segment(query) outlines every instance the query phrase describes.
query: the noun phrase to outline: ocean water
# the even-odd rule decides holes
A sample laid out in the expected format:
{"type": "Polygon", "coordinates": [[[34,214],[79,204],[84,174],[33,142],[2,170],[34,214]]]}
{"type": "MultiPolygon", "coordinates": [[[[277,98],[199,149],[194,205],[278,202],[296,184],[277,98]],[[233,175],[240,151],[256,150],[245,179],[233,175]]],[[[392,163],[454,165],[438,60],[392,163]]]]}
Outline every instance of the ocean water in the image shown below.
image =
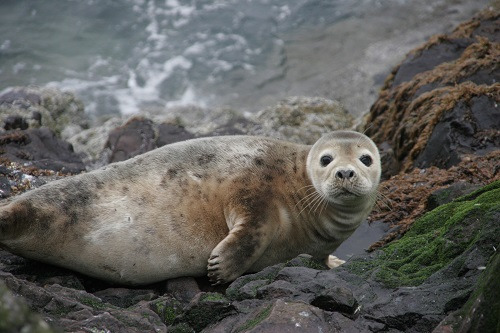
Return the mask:
{"type": "Polygon", "coordinates": [[[53,0],[47,1],[25,0],[0,0],[0,91],[12,86],[47,85],[75,92],[84,102],[88,113],[96,116],[119,113],[127,115],[144,110],[166,110],[170,107],[189,104],[211,107],[229,107],[244,111],[255,111],[288,95],[314,95],[341,100],[353,115],[364,114],[376,96],[377,88],[391,68],[412,48],[434,33],[449,29],[458,22],[469,17],[487,4],[487,0],[386,0],[144,0],[53,0]]]}

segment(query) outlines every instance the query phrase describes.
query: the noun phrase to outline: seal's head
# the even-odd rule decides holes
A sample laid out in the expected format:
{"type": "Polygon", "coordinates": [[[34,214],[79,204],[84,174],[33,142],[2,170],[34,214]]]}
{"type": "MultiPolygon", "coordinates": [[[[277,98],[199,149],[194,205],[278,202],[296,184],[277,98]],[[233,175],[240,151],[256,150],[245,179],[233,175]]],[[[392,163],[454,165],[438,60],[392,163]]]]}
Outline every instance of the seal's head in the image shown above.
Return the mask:
{"type": "Polygon", "coordinates": [[[365,201],[368,196],[375,200],[381,173],[380,156],[377,148],[373,141],[365,135],[354,131],[335,131],[320,138],[313,146],[308,154],[307,163],[308,174],[318,194],[333,204],[347,204],[362,200],[365,201]]]}

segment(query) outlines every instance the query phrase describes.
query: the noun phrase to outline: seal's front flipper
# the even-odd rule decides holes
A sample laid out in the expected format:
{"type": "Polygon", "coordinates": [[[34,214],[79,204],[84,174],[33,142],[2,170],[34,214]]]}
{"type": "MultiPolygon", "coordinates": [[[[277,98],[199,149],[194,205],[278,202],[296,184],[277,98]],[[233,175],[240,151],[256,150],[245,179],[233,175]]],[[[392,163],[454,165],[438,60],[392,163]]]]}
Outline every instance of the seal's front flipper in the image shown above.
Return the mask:
{"type": "Polygon", "coordinates": [[[230,232],[213,250],[208,261],[208,276],[210,280],[214,285],[226,283],[234,280],[248,270],[252,265],[264,252],[273,239],[277,224],[270,221],[260,223],[257,219],[243,219],[232,228],[230,232]]]}

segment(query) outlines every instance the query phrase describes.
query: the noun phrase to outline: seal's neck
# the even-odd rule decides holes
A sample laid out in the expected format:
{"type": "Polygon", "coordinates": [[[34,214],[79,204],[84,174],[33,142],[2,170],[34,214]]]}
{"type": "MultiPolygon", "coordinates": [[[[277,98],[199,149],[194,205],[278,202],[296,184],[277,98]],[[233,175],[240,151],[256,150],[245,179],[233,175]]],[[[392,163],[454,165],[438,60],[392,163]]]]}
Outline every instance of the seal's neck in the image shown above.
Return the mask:
{"type": "Polygon", "coordinates": [[[322,234],[325,239],[330,239],[333,241],[342,241],[350,236],[354,231],[370,213],[373,206],[373,201],[368,198],[364,198],[364,200],[360,200],[356,203],[352,202],[348,204],[328,203],[322,211],[315,216],[311,216],[310,218],[316,221],[312,227],[322,234]]]}

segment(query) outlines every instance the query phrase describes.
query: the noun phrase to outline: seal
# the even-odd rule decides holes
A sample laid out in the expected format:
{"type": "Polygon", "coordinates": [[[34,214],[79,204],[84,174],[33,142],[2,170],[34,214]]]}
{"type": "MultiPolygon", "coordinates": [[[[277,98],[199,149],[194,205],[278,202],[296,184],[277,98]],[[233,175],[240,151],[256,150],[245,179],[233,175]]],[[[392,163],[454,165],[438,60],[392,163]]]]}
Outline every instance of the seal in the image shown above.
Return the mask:
{"type": "Polygon", "coordinates": [[[304,253],[310,254],[318,260],[327,261],[329,256],[359,225],[368,215],[374,204],[381,172],[379,154],[376,146],[366,135],[351,131],[336,131],[322,136],[312,147],[263,137],[231,136],[194,139],[165,146],[128,160],[112,164],[100,169],[55,181],[2,202],[0,208],[0,246],[15,254],[67,268],[98,278],[122,284],[140,285],[182,276],[208,276],[214,284],[230,282],[246,272],[254,272],[304,253]]]}

